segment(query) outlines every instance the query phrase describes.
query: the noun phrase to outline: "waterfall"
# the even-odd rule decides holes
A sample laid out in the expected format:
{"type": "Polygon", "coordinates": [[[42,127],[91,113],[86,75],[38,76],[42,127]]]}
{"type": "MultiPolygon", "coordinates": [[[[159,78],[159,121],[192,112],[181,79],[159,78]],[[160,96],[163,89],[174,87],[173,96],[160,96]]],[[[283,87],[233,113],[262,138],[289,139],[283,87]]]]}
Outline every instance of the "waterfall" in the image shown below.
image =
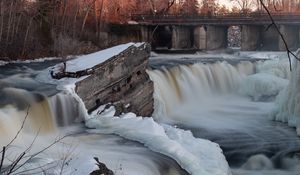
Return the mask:
{"type": "Polygon", "coordinates": [[[7,94],[14,94],[14,101],[4,106],[0,110],[0,134],[6,136],[5,138],[9,140],[10,138],[14,137],[17,131],[22,127],[22,123],[25,122],[24,127],[22,131],[29,134],[34,134],[38,131],[42,134],[52,133],[56,131],[58,127],[68,126],[74,124],[74,122],[79,122],[84,120],[85,114],[85,110],[74,96],[66,92],[61,92],[52,96],[48,97],[21,89],[13,88],[5,88],[3,91],[7,94]]]}
{"type": "Polygon", "coordinates": [[[191,65],[181,65],[168,69],[164,68],[160,70],[155,70],[147,71],[154,83],[155,93],[155,112],[154,116],[165,116],[181,106],[182,104],[192,102],[197,103],[203,101],[207,96],[222,95],[236,92],[243,77],[254,73],[255,69],[255,64],[245,61],[247,62],[241,62],[234,66],[226,62],[219,62],[212,64],[207,64],[199,63],[191,65]]]}

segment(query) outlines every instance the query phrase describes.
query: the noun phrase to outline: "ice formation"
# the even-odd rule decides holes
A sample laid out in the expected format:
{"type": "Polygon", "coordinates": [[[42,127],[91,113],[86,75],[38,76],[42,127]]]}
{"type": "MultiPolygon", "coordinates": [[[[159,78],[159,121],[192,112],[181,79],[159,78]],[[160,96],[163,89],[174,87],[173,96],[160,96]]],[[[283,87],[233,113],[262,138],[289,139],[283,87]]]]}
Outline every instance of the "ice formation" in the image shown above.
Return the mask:
{"type": "Polygon", "coordinates": [[[102,114],[98,115],[95,111],[90,118],[86,120],[86,126],[89,128],[96,128],[89,131],[92,132],[107,134],[113,133],[119,135],[128,139],[140,142],[152,150],[168,156],[177,161],[185,170],[194,175],[230,175],[231,173],[229,166],[218,144],[212,142],[207,140],[195,138],[190,131],[186,131],[167,125],[161,125],[157,123],[151,118],[136,117],[136,115],[132,113],[125,114],[119,117],[113,117],[114,112],[114,108],[111,108],[102,114]]]}
{"type": "Polygon", "coordinates": [[[280,91],[285,88],[288,84],[288,80],[274,76],[275,75],[264,73],[257,73],[259,74],[254,74],[247,77],[241,82],[241,85],[239,91],[241,94],[246,95],[252,97],[254,101],[258,101],[266,99],[277,96],[280,91]]]}
{"type": "MultiPolygon", "coordinates": [[[[277,98],[276,103],[276,107],[271,115],[272,119],[276,120],[277,121],[286,122],[292,127],[296,127],[297,131],[297,134],[300,135],[300,89],[299,91],[300,83],[300,62],[296,60],[293,63],[293,69],[290,81],[290,83],[287,88],[286,88],[282,91],[280,93],[277,98]]],[[[298,50],[297,52],[298,58],[300,55],[300,50],[298,50]]]]}

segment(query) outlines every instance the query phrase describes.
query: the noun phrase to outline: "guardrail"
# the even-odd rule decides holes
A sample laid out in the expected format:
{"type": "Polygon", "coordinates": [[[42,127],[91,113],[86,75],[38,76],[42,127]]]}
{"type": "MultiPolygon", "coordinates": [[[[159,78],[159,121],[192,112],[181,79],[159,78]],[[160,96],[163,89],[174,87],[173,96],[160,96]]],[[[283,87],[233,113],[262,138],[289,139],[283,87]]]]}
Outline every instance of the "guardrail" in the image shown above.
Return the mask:
{"type": "MultiPolygon", "coordinates": [[[[225,13],[227,14],[205,15],[201,14],[193,15],[183,15],[185,14],[177,15],[173,15],[167,14],[163,15],[155,14],[132,14],[131,19],[141,24],[155,25],[158,24],[195,24],[193,25],[202,24],[217,24],[222,25],[222,24],[226,25],[231,24],[265,24],[270,23],[270,18],[267,13],[225,13]]],[[[275,21],[278,21],[279,24],[300,24],[300,13],[274,13],[272,15],[275,21]]]]}

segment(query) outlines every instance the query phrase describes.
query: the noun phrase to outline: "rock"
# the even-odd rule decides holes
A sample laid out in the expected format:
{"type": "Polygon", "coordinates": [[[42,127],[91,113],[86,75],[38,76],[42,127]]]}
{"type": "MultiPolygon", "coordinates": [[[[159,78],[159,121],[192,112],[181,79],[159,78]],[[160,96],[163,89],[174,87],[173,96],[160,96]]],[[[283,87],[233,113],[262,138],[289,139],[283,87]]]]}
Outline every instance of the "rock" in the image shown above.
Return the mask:
{"type": "Polygon", "coordinates": [[[99,168],[99,169],[94,171],[91,173],[89,174],[92,175],[114,175],[113,171],[107,168],[107,167],[104,163],[100,162],[98,158],[96,157],[94,157],[95,161],[97,162],[96,164],[99,168]]]}
{"type": "Polygon", "coordinates": [[[153,83],[146,72],[150,55],[150,47],[147,43],[139,47],[132,46],[119,54],[92,68],[93,72],[90,76],[76,83],[76,92],[82,99],[89,112],[90,112],[96,109],[100,106],[110,103],[117,104],[117,114],[132,112],[140,116],[149,117],[152,115],[154,102],[153,97],[154,88],[153,83]]]}

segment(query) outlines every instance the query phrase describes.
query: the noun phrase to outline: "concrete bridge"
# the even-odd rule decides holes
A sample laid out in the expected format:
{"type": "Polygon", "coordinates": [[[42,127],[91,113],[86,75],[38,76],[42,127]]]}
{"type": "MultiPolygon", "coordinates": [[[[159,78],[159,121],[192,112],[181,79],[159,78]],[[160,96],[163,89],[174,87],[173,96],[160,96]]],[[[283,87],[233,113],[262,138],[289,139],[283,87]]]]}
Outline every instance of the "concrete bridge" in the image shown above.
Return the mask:
{"type": "MultiPolygon", "coordinates": [[[[132,15],[132,20],[136,21],[141,27],[142,39],[153,43],[154,47],[166,47],[174,49],[196,49],[213,50],[226,48],[228,45],[228,29],[233,26],[239,27],[241,31],[241,49],[246,51],[259,50],[263,50],[278,51],[285,50],[284,44],[274,26],[269,26],[271,22],[269,16],[265,13],[251,13],[249,14],[227,14],[210,16],[206,15],[189,16],[183,15],[152,15],[146,14],[132,15]]],[[[273,15],[275,21],[288,44],[291,49],[295,49],[300,47],[300,39],[299,35],[300,27],[300,14],[290,13],[278,13],[273,15]]]]}

